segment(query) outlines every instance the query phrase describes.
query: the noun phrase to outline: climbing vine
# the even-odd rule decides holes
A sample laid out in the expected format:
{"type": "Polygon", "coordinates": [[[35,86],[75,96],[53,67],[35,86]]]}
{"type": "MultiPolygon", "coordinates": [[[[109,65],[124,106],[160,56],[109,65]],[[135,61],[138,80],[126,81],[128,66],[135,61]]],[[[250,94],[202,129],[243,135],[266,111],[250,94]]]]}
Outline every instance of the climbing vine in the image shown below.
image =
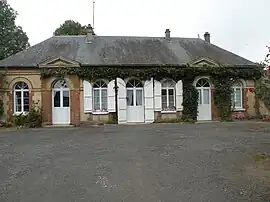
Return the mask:
{"type": "Polygon", "coordinates": [[[231,120],[232,110],[232,104],[231,100],[232,90],[232,85],[234,81],[235,80],[230,77],[224,76],[225,77],[213,76],[211,80],[212,80],[212,84],[214,85],[214,103],[217,109],[218,114],[221,120],[224,121],[229,121],[231,120]]]}
{"type": "Polygon", "coordinates": [[[257,79],[261,77],[261,68],[259,65],[250,67],[244,66],[213,66],[192,66],[188,65],[168,66],[164,65],[165,66],[151,66],[123,67],[116,66],[102,67],[61,67],[45,68],[41,69],[41,78],[54,77],[64,77],[67,75],[76,75],[83,79],[94,81],[98,79],[105,79],[112,80],[116,78],[121,78],[136,77],[142,80],[146,80],[153,78],[160,81],[165,78],[170,78],[176,81],[183,80],[183,119],[196,120],[198,108],[198,93],[196,89],[193,85],[193,82],[196,76],[208,75],[213,79],[213,83],[215,87],[214,100],[220,116],[222,120],[227,120],[231,114],[231,81],[235,79],[257,79]]]}
{"type": "Polygon", "coordinates": [[[183,81],[183,101],[182,105],[183,105],[182,119],[185,121],[194,121],[197,119],[198,107],[198,99],[199,95],[197,90],[193,84],[193,80],[195,79],[188,78],[190,79],[184,78],[183,81]]]}

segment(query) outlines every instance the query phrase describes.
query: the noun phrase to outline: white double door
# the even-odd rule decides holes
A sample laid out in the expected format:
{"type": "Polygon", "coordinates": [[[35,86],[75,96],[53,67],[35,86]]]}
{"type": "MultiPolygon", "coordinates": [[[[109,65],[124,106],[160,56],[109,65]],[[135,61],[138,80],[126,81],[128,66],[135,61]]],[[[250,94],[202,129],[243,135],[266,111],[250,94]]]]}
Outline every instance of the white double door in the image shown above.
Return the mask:
{"type": "Polygon", "coordinates": [[[197,87],[197,90],[199,94],[198,105],[198,115],[197,119],[200,120],[212,120],[211,111],[211,95],[210,88],[208,87],[197,87]]]}
{"type": "Polygon", "coordinates": [[[133,87],[135,88],[127,88],[127,122],[141,123],[144,122],[144,103],[143,88],[133,87]]]}
{"type": "Polygon", "coordinates": [[[70,124],[70,92],[68,88],[60,88],[56,89],[53,89],[52,96],[52,123],[55,124],[70,124]]]}

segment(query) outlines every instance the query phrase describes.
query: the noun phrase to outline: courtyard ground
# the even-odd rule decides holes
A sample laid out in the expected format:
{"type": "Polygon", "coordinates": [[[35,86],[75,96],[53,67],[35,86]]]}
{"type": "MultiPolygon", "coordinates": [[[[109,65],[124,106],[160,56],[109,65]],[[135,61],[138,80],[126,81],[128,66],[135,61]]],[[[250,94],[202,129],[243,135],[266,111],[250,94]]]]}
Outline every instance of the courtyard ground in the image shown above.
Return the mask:
{"type": "Polygon", "coordinates": [[[111,125],[89,128],[49,128],[0,132],[0,201],[41,202],[96,201],[101,202],[105,201],[116,202],[124,201],[133,202],[143,201],[156,202],[160,201],[171,202],[198,202],[205,201],[209,202],[248,201],[270,201],[270,164],[268,160],[268,153],[270,153],[270,123],[238,122],[236,123],[168,124],[130,125],[111,125]]]}

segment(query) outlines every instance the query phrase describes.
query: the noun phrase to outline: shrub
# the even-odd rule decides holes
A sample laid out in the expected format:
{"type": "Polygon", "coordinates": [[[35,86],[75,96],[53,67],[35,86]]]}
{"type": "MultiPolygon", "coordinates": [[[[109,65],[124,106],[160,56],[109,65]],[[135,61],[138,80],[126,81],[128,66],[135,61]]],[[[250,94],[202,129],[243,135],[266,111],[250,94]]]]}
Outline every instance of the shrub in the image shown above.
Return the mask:
{"type": "Polygon", "coordinates": [[[25,114],[23,113],[22,113],[18,115],[14,115],[12,119],[12,123],[16,126],[24,127],[33,128],[41,127],[42,125],[42,111],[40,107],[39,107],[34,103],[32,106],[32,107],[29,112],[25,114]]]}

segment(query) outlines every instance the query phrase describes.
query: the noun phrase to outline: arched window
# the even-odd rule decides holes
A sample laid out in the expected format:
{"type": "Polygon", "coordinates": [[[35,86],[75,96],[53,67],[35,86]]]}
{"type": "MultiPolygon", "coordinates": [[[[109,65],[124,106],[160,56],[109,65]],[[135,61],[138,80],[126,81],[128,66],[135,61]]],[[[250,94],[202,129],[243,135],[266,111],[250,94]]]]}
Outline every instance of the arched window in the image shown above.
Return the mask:
{"type": "Polygon", "coordinates": [[[17,82],[14,87],[13,92],[14,90],[14,113],[22,113],[29,112],[29,89],[28,85],[24,82],[17,82]]]}
{"type": "Polygon", "coordinates": [[[162,111],[174,111],[176,110],[175,99],[175,82],[171,80],[166,80],[162,82],[162,111]]]}
{"type": "Polygon", "coordinates": [[[243,93],[242,88],[242,86],[240,82],[236,82],[236,84],[235,82],[232,88],[233,89],[232,96],[232,106],[236,109],[242,109],[243,105],[243,103],[242,96],[243,98],[242,91],[243,93]]]}
{"type": "Polygon", "coordinates": [[[93,84],[93,111],[107,111],[107,85],[104,81],[100,80],[93,84]]]}

